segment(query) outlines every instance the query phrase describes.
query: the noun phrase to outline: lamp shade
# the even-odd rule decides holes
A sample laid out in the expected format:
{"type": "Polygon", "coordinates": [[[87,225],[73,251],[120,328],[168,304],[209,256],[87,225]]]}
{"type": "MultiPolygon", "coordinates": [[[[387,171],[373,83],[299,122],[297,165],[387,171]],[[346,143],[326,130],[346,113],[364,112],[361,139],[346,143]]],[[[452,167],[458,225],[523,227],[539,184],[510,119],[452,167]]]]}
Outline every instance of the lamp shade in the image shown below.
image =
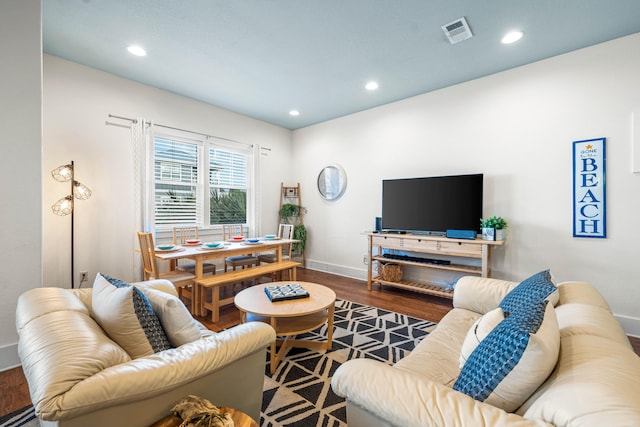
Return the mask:
{"type": "Polygon", "coordinates": [[[80,200],[85,200],[90,198],[92,193],[90,189],[83,184],[79,182],[74,180],[73,185],[73,193],[75,197],[76,198],[80,200]]]}
{"type": "Polygon", "coordinates": [[[58,181],[62,182],[66,182],[72,179],[73,173],[73,166],[71,163],[66,165],[60,166],[51,172],[53,178],[58,181]]]}
{"type": "Polygon", "coordinates": [[[69,195],[57,201],[52,207],[53,212],[57,215],[63,216],[71,214],[73,210],[73,196],[69,195]]]}

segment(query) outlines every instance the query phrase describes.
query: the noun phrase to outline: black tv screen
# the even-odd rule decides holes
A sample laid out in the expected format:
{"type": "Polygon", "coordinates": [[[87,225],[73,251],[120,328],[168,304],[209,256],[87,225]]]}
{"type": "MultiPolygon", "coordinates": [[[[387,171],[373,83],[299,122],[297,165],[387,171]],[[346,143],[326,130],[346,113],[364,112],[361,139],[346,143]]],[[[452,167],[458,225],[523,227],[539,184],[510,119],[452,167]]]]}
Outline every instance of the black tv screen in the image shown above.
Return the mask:
{"type": "Polygon", "coordinates": [[[418,232],[438,234],[445,233],[447,229],[480,231],[480,221],[482,217],[483,195],[483,174],[462,175],[382,180],[382,229],[389,231],[401,231],[418,232]]]}

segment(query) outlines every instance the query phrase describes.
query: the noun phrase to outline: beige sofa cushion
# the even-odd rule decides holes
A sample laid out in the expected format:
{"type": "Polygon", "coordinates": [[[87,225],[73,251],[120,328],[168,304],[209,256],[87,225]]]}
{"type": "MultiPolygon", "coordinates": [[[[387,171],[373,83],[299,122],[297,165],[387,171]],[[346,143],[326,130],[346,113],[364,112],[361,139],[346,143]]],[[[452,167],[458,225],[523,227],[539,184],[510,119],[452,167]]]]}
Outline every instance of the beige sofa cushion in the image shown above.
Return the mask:
{"type": "Polygon", "coordinates": [[[562,348],[556,367],[546,382],[518,409],[517,413],[532,419],[542,419],[556,426],[640,426],[640,358],[627,346],[603,337],[588,335],[567,335],[560,340],[562,348]]]}
{"type": "Polygon", "coordinates": [[[470,327],[481,315],[464,309],[456,309],[447,313],[433,330],[412,350],[410,354],[399,361],[394,365],[394,369],[398,369],[415,374],[444,385],[451,386],[459,375],[460,370],[458,362],[463,340],[470,327]]]}
{"type": "Polygon", "coordinates": [[[88,310],[71,291],[60,288],[36,288],[25,292],[19,298],[16,313],[19,333],[18,350],[22,364],[22,369],[29,377],[29,390],[33,404],[36,408],[49,407],[59,408],[59,398],[76,386],[79,381],[97,374],[117,365],[129,362],[131,358],[125,351],[107,336],[90,315],[88,310]]]}
{"type": "Polygon", "coordinates": [[[171,346],[159,320],[152,308],[150,303],[142,291],[135,287],[105,275],[98,273],[94,282],[92,298],[92,309],[94,317],[98,323],[112,339],[122,347],[133,359],[153,354],[171,348],[171,346]]]}
{"type": "Polygon", "coordinates": [[[568,303],[580,303],[587,304],[599,307],[607,311],[611,312],[609,305],[604,298],[592,284],[586,282],[576,281],[568,281],[560,283],[558,286],[559,292],[559,306],[568,303]]]}
{"type": "Polygon", "coordinates": [[[458,280],[456,284],[453,299],[453,304],[454,308],[462,308],[480,314],[484,314],[496,308],[507,294],[519,283],[489,278],[481,278],[473,276],[464,276],[458,280]]]}
{"type": "Polygon", "coordinates": [[[22,302],[20,310],[16,310],[16,326],[18,333],[29,322],[34,319],[45,316],[50,313],[62,311],[71,311],[90,316],[90,311],[72,292],[61,288],[45,288],[40,293],[26,291],[21,297],[22,302]],[[41,302],[44,299],[46,303],[41,302]]]}

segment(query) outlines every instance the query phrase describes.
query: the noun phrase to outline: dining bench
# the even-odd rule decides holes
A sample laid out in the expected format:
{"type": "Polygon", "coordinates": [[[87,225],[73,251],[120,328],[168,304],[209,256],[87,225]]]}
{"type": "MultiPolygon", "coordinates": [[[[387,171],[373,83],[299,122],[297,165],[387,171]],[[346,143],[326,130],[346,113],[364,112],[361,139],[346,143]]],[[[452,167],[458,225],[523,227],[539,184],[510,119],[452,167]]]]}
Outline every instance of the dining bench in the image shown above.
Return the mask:
{"type": "Polygon", "coordinates": [[[195,290],[197,303],[196,307],[200,306],[200,312],[204,314],[204,310],[211,311],[211,321],[215,322],[219,321],[219,311],[221,306],[232,303],[234,299],[234,295],[220,300],[220,288],[223,286],[248,280],[271,274],[288,270],[290,280],[296,281],[296,269],[301,263],[288,260],[283,261],[266,264],[248,268],[205,277],[195,280],[195,290]],[[211,289],[211,301],[207,301],[207,289],[211,289]]]}

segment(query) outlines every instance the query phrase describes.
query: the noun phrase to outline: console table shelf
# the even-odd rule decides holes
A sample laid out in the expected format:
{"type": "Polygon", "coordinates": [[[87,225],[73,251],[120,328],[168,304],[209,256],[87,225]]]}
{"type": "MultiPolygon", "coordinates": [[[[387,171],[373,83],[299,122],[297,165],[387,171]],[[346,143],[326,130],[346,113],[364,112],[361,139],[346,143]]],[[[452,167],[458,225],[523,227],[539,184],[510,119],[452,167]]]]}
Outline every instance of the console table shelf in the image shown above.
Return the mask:
{"type": "Polygon", "coordinates": [[[434,295],[453,299],[453,290],[449,291],[439,286],[430,284],[406,280],[402,280],[398,282],[385,281],[382,277],[378,276],[372,280],[377,283],[406,289],[431,295],[434,295]]]}
{"type": "Polygon", "coordinates": [[[389,258],[378,256],[372,256],[373,260],[376,261],[404,265],[422,267],[434,269],[446,270],[481,275],[482,273],[482,267],[459,264],[434,264],[418,262],[406,261],[397,259],[389,258]]]}
{"type": "Polygon", "coordinates": [[[432,284],[406,280],[394,282],[384,280],[381,276],[373,277],[373,263],[390,263],[408,266],[463,273],[488,277],[490,272],[489,263],[490,247],[503,245],[504,241],[491,241],[479,239],[472,240],[460,239],[451,239],[446,237],[403,234],[368,233],[369,245],[368,276],[368,289],[372,290],[372,284],[376,283],[403,288],[438,296],[452,298],[453,292],[432,284]],[[450,257],[481,259],[481,266],[458,264],[437,264],[401,259],[390,258],[382,256],[384,249],[409,252],[421,254],[437,254],[439,259],[450,257]]]}

